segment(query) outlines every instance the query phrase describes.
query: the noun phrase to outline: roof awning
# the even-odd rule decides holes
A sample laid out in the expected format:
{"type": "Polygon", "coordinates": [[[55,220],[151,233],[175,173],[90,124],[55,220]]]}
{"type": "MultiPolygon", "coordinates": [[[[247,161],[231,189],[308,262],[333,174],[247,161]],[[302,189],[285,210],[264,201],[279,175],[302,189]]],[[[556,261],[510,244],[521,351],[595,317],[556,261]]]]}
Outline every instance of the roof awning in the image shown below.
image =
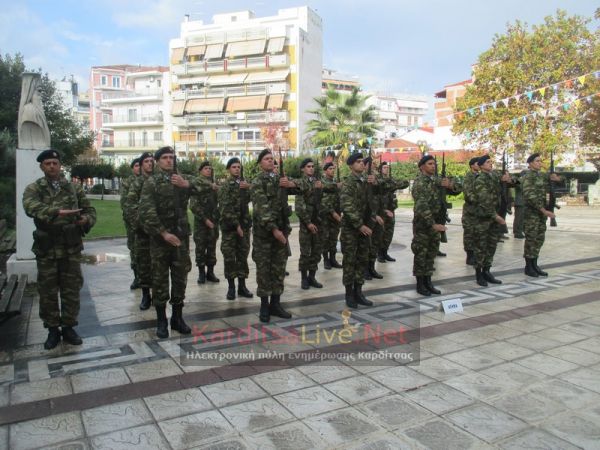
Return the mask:
{"type": "Polygon", "coordinates": [[[172,102],[171,114],[174,116],[182,116],[183,114],[186,101],[184,100],[176,100],[172,102]]]}
{"type": "Polygon", "coordinates": [[[207,99],[193,99],[188,101],[185,107],[185,111],[188,113],[213,112],[222,112],[224,104],[225,98],[209,98],[207,99]]]}
{"type": "Polygon", "coordinates": [[[246,78],[248,74],[244,73],[239,74],[223,75],[210,76],[206,83],[211,86],[216,86],[231,85],[242,84],[246,78]]]}
{"type": "Polygon", "coordinates": [[[187,56],[199,56],[204,55],[206,49],[206,45],[202,45],[198,46],[191,46],[187,48],[187,56]]]}
{"type": "Polygon", "coordinates": [[[268,43],[267,52],[268,53],[278,53],[282,51],[285,43],[285,37],[278,37],[276,38],[271,38],[268,43]]]}
{"type": "Polygon", "coordinates": [[[230,97],[227,102],[227,106],[226,110],[229,112],[244,111],[260,110],[264,110],[266,96],[249,96],[245,97],[230,97]]]}
{"type": "Polygon", "coordinates": [[[267,105],[267,109],[271,110],[272,109],[281,109],[283,105],[284,95],[285,94],[275,94],[269,96],[267,105]]]}
{"type": "Polygon", "coordinates": [[[183,60],[184,55],[185,51],[185,48],[174,48],[172,49],[171,58],[171,63],[174,64],[178,64],[182,62],[183,60]]]}
{"type": "Polygon", "coordinates": [[[218,59],[222,58],[224,46],[224,44],[211,44],[206,47],[205,58],[206,59],[218,59]]]}
{"type": "Polygon", "coordinates": [[[177,84],[181,85],[198,84],[205,84],[209,77],[208,76],[190,77],[185,78],[185,77],[178,76],[177,80],[177,84]]]}
{"type": "Polygon", "coordinates": [[[379,111],[379,117],[382,119],[396,120],[397,118],[397,116],[395,112],[389,111],[379,111]]]}
{"type": "Polygon", "coordinates": [[[257,40],[253,40],[237,42],[228,43],[225,57],[234,57],[252,55],[256,55],[264,53],[265,45],[267,40],[261,39],[257,40]]]}
{"type": "Polygon", "coordinates": [[[284,81],[287,77],[289,73],[289,70],[278,70],[280,71],[262,72],[249,73],[244,83],[274,82],[275,81],[284,81]]]}

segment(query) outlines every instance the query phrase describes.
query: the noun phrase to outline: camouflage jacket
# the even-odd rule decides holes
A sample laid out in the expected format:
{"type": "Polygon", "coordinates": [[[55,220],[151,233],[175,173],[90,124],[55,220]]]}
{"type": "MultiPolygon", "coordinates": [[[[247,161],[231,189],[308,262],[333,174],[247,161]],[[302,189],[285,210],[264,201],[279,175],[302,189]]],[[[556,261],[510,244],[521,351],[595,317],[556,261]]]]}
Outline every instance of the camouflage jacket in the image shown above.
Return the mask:
{"type": "Polygon", "coordinates": [[[222,231],[235,231],[240,224],[243,230],[249,230],[252,225],[252,219],[250,215],[248,206],[250,199],[250,193],[247,189],[243,191],[240,187],[240,178],[229,177],[226,181],[220,188],[218,194],[218,201],[220,220],[220,226],[222,231]]]}
{"type": "Polygon", "coordinates": [[[201,176],[195,178],[194,183],[196,187],[196,194],[190,198],[190,208],[195,218],[199,220],[202,224],[207,218],[216,224],[219,220],[218,196],[218,192],[212,188],[213,183],[211,179],[201,175],[201,176]]]}
{"type": "Polygon", "coordinates": [[[190,188],[177,188],[170,182],[171,173],[158,168],[143,184],[138,210],[139,220],[145,232],[151,236],[156,237],[164,231],[186,235],[190,235],[190,230],[187,213],[189,196],[197,193],[197,181],[190,177],[183,177],[190,182],[190,188]]]}
{"type": "Polygon", "coordinates": [[[33,218],[36,228],[34,232],[34,241],[32,250],[36,256],[42,256],[53,259],[63,258],[70,254],[79,253],[83,248],[81,237],[83,233],[87,233],[96,222],[96,210],[91,206],[80,185],[70,183],[62,176],[59,181],[59,186],[56,190],[45,176],[26,186],[23,196],[23,207],[27,216],[33,218]],[[80,216],[88,219],[83,228],[73,223],[78,219],[78,215],[58,216],[60,209],[82,209],[80,216]],[[67,228],[80,236],[72,242],[67,239],[66,232],[67,228]]]}
{"type": "Polygon", "coordinates": [[[487,173],[483,171],[481,171],[475,180],[473,190],[476,216],[483,219],[494,220],[498,212],[500,207],[501,181],[498,173],[494,172],[487,173]]]}
{"type": "Polygon", "coordinates": [[[288,218],[291,213],[288,206],[284,201],[279,185],[280,176],[272,172],[262,172],[253,179],[251,189],[251,198],[253,206],[253,225],[255,234],[264,235],[271,235],[273,229],[278,229],[287,234],[291,231],[288,218]]]}
{"type": "Polygon", "coordinates": [[[332,214],[337,211],[338,215],[341,211],[340,198],[340,191],[335,180],[324,177],[321,180],[323,187],[323,193],[321,203],[321,220],[333,220],[332,214]]]}
{"type": "Polygon", "coordinates": [[[386,177],[382,177],[380,189],[382,190],[382,201],[383,209],[393,211],[398,208],[397,207],[396,190],[404,189],[409,186],[409,182],[406,180],[399,180],[392,178],[386,177]]]}
{"type": "Polygon", "coordinates": [[[120,205],[125,217],[125,204],[128,193],[129,190],[131,185],[135,180],[138,176],[132,175],[122,180],[120,186],[120,205]]]}
{"type": "Polygon", "coordinates": [[[310,223],[315,223],[317,226],[320,222],[320,213],[322,201],[322,191],[321,194],[320,204],[316,205],[317,200],[316,196],[317,194],[313,184],[318,180],[313,176],[302,176],[300,179],[294,180],[296,186],[295,193],[295,210],[301,224],[306,225],[310,223]],[[315,212],[315,208],[319,209],[315,212]]]}
{"type": "Polygon", "coordinates": [[[546,196],[550,188],[549,174],[533,170],[528,170],[521,179],[523,195],[523,199],[525,207],[536,211],[541,215],[543,215],[540,211],[541,208],[545,208],[547,204],[547,200],[546,196]]]}
{"type": "Polygon", "coordinates": [[[473,172],[469,170],[464,177],[462,185],[463,185],[463,189],[464,197],[465,202],[463,208],[465,212],[471,214],[475,214],[476,205],[475,202],[476,202],[474,188],[475,181],[478,175],[478,172],[473,172]]]}
{"type": "Polygon", "coordinates": [[[377,207],[373,202],[369,205],[367,186],[367,175],[356,175],[352,173],[345,178],[340,194],[340,201],[343,214],[342,221],[342,225],[346,227],[357,229],[364,225],[370,227],[374,226],[377,207]],[[365,224],[366,215],[370,207],[370,214],[368,219],[365,224]]]}
{"type": "Polygon", "coordinates": [[[134,178],[131,184],[129,185],[123,208],[123,213],[125,221],[135,230],[141,229],[139,217],[139,203],[141,198],[142,188],[149,176],[140,175],[134,178]]]}
{"type": "Polygon", "coordinates": [[[414,200],[414,207],[413,224],[419,228],[430,229],[436,223],[436,219],[439,215],[441,210],[440,193],[435,177],[430,177],[420,173],[413,183],[412,192],[412,196],[414,200]]]}

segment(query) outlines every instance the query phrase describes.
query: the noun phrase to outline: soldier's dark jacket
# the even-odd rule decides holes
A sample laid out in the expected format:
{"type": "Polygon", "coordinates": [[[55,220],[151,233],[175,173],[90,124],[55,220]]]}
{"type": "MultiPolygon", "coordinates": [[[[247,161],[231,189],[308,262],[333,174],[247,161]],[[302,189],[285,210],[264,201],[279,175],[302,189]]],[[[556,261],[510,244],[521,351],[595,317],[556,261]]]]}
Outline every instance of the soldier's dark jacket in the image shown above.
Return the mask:
{"type": "Polygon", "coordinates": [[[397,208],[397,201],[395,193],[397,189],[398,190],[404,189],[409,186],[408,180],[397,180],[392,178],[386,177],[382,177],[379,182],[381,183],[380,188],[382,192],[382,205],[384,210],[388,210],[393,211],[397,208]]]}
{"type": "Polygon", "coordinates": [[[341,213],[340,196],[340,191],[335,180],[324,177],[321,180],[323,187],[323,193],[321,201],[321,219],[327,219],[334,220],[332,217],[333,212],[341,213]]]}
{"type": "Polygon", "coordinates": [[[436,222],[435,218],[439,216],[441,209],[440,199],[436,181],[434,177],[430,177],[421,173],[418,175],[413,184],[412,195],[415,201],[414,208],[414,214],[413,223],[418,227],[424,229],[430,229],[436,222]]]}
{"type": "Polygon", "coordinates": [[[291,231],[291,227],[285,225],[284,218],[289,216],[290,212],[288,206],[284,201],[280,193],[279,182],[279,175],[272,172],[262,172],[253,179],[251,189],[251,196],[253,207],[253,226],[255,235],[271,235],[272,231],[276,228],[287,234],[291,231]]]}
{"type": "Polygon", "coordinates": [[[220,220],[220,226],[223,231],[235,231],[239,224],[243,230],[247,230],[251,228],[252,224],[252,218],[250,215],[248,206],[250,199],[250,192],[245,189],[245,195],[242,195],[242,190],[240,187],[240,179],[230,176],[224,184],[220,188],[218,194],[218,200],[220,220]]]}
{"type": "Polygon", "coordinates": [[[121,181],[120,192],[120,204],[123,214],[123,218],[126,224],[129,225],[127,221],[126,214],[126,201],[127,197],[130,187],[139,176],[131,175],[121,181]]]}
{"type": "Polygon", "coordinates": [[[295,210],[301,224],[307,225],[310,223],[317,225],[320,223],[320,215],[318,210],[315,214],[315,208],[320,207],[320,205],[316,205],[315,191],[314,184],[317,179],[313,176],[310,177],[303,175],[300,179],[294,180],[296,187],[294,191],[296,193],[295,200],[295,210]]]}
{"type": "Polygon", "coordinates": [[[479,173],[468,171],[463,180],[463,190],[465,203],[463,208],[466,213],[471,214],[475,214],[476,202],[474,188],[475,181],[479,173]]]}
{"type": "Polygon", "coordinates": [[[142,189],[145,182],[150,176],[141,175],[136,177],[128,187],[123,209],[124,217],[126,221],[132,228],[134,231],[142,227],[139,219],[139,204],[141,197],[142,189]]]}
{"type": "Polygon", "coordinates": [[[547,207],[547,202],[546,195],[550,188],[549,174],[533,170],[529,170],[521,177],[520,181],[522,186],[524,204],[528,209],[536,211],[541,217],[544,214],[539,209],[547,207]]]}
{"type": "Polygon", "coordinates": [[[494,220],[500,208],[500,196],[501,184],[500,179],[497,173],[493,172],[487,173],[481,170],[474,183],[473,192],[475,200],[475,214],[480,218],[494,220]]]}
{"type": "Polygon", "coordinates": [[[23,206],[27,215],[33,219],[36,226],[32,251],[37,256],[52,259],[60,259],[72,254],[78,253],[84,248],[81,239],[82,231],[80,226],[73,223],[79,218],[75,215],[59,217],[59,209],[82,209],[80,216],[87,218],[86,231],[90,229],[96,222],[96,212],[85,195],[80,185],[71,183],[62,176],[58,182],[58,186],[56,190],[45,176],[26,186],[23,196],[23,206]]]}
{"type": "Polygon", "coordinates": [[[340,196],[341,209],[343,213],[342,222],[343,226],[359,229],[363,224],[369,227],[373,227],[375,223],[375,216],[377,212],[377,206],[373,200],[370,205],[371,209],[369,218],[365,217],[369,204],[367,190],[367,179],[366,175],[356,175],[351,173],[344,181],[340,196]]]}
{"type": "Polygon", "coordinates": [[[194,183],[198,194],[191,197],[190,204],[190,208],[194,216],[198,218],[201,224],[204,224],[205,220],[208,219],[215,223],[219,221],[218,196],[218,192],[212,188],[212,179],[203,176],[195,177],[194,183]]]}

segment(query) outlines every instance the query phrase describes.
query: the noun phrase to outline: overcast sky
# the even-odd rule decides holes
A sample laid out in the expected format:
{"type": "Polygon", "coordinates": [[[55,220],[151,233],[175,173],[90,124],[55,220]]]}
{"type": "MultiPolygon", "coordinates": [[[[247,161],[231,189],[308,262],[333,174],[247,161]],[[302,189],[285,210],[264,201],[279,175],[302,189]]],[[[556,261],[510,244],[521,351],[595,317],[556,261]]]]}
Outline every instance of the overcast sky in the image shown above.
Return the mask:
{"type": "Polygon", "coordinates": [[[305,1],[279,0],[46,0],[0,0],[0,50],[2,54],[20,52],[24,55],[28,68],[41,68],[55,78],[74,75],[83,91],[88,88],[89,68],[95,65],[125,64],[168,65],[168,41],[179,36],[180,24],[185,13],[209,23],[214,14],[250,9],[260,16],[276,15],[279,8],[308,5],[320,15],[323,21],[323,62],[325,66],[359,78],[365,89],[391,92],[421,94],[430,97],[446,85],[469,78],[471,65],[481,52],[488,49],[495,34],[505,32],[507,23],[519,20],[535,25],[560,8],[570,13],[591,17],[599,3],[595,0],[420,0],[315,0],[305,1]]]}

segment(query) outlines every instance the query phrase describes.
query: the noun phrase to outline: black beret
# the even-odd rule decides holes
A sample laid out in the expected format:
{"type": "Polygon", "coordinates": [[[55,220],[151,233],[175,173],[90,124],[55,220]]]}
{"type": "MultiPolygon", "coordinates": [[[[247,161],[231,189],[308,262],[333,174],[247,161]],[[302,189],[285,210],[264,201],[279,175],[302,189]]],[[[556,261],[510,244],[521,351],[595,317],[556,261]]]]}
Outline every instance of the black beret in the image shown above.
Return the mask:
{"type": "Polygon", "coordinates": [[[138,159],[141,164],[145,159],[149,158],[153,158],[153,155],[149,152],[143,152],[138,159]]]}
{"type": "Polygon", "coordinates": [[[313,160],[310,158],[305,158],[300,164],[300,169],[302,169],[309,163],[313,163],[313,160]]]}
{"type": "Polygon", "coordinates": [[[469,166],[471,166],[478,163],[479,157],[474,157],[469,160],[469,166]]]}
{"type": "Polygon", "coordinates": [[[268,154],[269,154],[273,153],[268,149],[264,149],[259,153],[257,161],[259,164],[263,158],[268,154]]]}
{"type": "Polygon", "coordinates": [[[478,165],[481,167],[486,161],[490,159],[490,156],[487,154],[482,156],[478,159],[478,165]]]}
{"type": "Polygon", "coordinates": [[[226,165],[226,169],[229,169],[232,165],[236,163],[240,163],[240,159],[237,157],[233,157],[229,159],[226,165]]]}
{"type": "Polygon", "coordinates": [[[139,157],[134,159],[133,159],[130,164],[130,166],[132,169],[135,165],[140,163],[140,159],[139,157]]]}
{"type": "Polygon", "coordinates": [[[335,158],[335,152],[331,150],[329,151],[328,151],[326,155],[327,157],[331,157],[335,158]]]}
{"type": "Polygon", "coordinates": [[[50,149],[44,151],[39,154],[36,160],[40,163],[48,159],[58,159],[60,162],[60,154],[59,152],[55,150],[50,149]]]}
{"type": "Polygon", "coordinates": [[[533,162],[536,159],[534,158],[540,157],[540,154],[538,153],[534,153],[527,158],[527,162],[528,164],[533,162]]]}
{"type": "Polygon", "coordinates": [[[362,153],[358,152],[354,153],[352,153],[347,159],[347,165],[351,166],[352,165],[359,159],[362,159],[363,157],[362,153]]]}
{"type": "Polygon", "coordinates": [[[202,161],[200,165],[198,170],[200,171],[201,170],[205,167],[209,166],[210,168],[210,162],[207,160],[203,160],[205,161],[202,161]]]}
{"type": "Polygon", "coordinates": [[[324,170],[328,170],[329,168],[334,166],[335,165],[331,162],[329,162],[325,164],[323,168],[324,170]]]}
{"type": "Polygon", "coordinates": [[[155,153],[154,158],[155,160],[159,160],[162,155],[168,153],[175,154],[175,153],[173,148],[169,146],[165,146],[158,149],[155,153]]]}
{"type": "Polygon", "coordinates": [[[366,165],[370,163],[371,161],[372,163],[372,158],[367,156],[367,157],[363,159],[364,164],[366,165]]]}
{"type": "Polygon", "coordinates": [[[379,164],[382,166],[385,166],[389,164],[385,161],[383,161],[379,164]]]}
{"type": "Polygon", "coordinates": [[[435,158],[431,155],[425,155],[419,160],[418,165],[419,168],[424,165],[424,164],[430,160],[432,160],[435,158]]]}

